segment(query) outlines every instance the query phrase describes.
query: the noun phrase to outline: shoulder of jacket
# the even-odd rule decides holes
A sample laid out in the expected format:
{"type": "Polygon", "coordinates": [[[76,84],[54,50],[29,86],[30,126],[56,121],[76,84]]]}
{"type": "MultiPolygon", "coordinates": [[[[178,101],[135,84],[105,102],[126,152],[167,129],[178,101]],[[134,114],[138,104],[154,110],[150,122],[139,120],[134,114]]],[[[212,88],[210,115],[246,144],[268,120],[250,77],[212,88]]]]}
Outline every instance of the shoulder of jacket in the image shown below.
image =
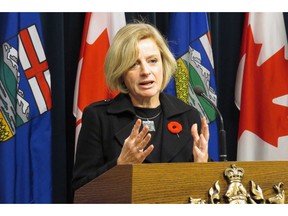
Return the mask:
{"type": "Polygon", "coordinates": [[[87,107],[92,107],[105,106],[111,104],[113,101],[113,99],[104,99],[106,100],[102,100],[100,101],[94,102],[87,107]]]}

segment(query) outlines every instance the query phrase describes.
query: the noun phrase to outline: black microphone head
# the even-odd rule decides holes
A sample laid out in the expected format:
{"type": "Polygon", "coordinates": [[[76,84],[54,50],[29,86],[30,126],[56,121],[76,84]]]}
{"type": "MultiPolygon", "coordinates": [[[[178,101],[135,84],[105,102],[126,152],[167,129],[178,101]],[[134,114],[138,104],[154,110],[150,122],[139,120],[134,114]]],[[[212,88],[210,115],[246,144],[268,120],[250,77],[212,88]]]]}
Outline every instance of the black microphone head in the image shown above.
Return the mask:
{"type": "Polygon", "coordinates": [[[202,96],[200,95],[204,94],[204,89],[200,86],[196,85],[198,86],[193,87],[193,90],[195,93],[196,94],[199,96],[202,96]]]}

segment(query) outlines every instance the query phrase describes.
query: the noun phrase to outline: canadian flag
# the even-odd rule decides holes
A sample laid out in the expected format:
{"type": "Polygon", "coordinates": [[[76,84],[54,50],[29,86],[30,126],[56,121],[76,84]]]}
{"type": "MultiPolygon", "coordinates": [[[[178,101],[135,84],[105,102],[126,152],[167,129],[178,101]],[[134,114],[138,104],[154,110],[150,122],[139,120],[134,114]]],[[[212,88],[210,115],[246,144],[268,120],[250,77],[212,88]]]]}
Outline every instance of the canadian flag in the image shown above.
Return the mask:
{"type": "Polygon", "coordinates": [[[237,158],[238,161],[267,160],[288,160],[288,66],[287,39],[283,15],[282,13],[246,13],[242,42],[241,58],[237,73],[235,95],[235,102],[240,111],[237,158]]]}
{"type": "Polygon", "coordinates": [[[76,118],[76,145],[77,143],[78,137],[81,126],[82,115],[84,108],[93,102],[109,98],[113,98],[115,95],[108,90],[104,74],[104,61],[111,42],[118,30],[126,24],[125,13],[103,13],[86,13],[80,55],[80,59],[78,65],[74,96],[73,114],[76,118]]]}

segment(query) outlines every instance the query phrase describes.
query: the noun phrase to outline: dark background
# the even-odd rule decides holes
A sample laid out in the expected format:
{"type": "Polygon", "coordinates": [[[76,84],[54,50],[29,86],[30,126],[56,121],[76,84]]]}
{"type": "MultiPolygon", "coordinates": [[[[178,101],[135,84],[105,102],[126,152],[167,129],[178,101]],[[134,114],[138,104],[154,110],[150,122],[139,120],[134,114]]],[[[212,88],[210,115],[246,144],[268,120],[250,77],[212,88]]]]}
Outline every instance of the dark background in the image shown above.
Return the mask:
{"type": "MultiPolygon", "coordinates": [[[[51,75],[52,95],[53,106],[52,110],[53,138],[53,197],[54,203],[72,203],[71,184],[72,171],[74,160],[75,119],[72,112],[73,105],[74,87],[82,38],[83,25],[85,17],[85,13],[67,13],[41,13],[42,22],[44,34],[44,45],[51,75]]],[[[234,103],[234,90],[236,75],[239,59],[240,49],[244,18],[244,13],[230,13],[224,12],[218,13],[208,13],[214,61],[218,100],[218,107],[222,114],[224,120],[227,139],[227,145],[228,161],[235,161],[237,153],[237,136],[239,112],[234,103]]],[[[169,13],[131,13],[125,13],[127,23],[137,19],[145,20],[156,25],[163,35],[167,36],[169,25],[169,13]]],[[[284,15],[287,29],[288,18],[286,12],[284,15]]]]}

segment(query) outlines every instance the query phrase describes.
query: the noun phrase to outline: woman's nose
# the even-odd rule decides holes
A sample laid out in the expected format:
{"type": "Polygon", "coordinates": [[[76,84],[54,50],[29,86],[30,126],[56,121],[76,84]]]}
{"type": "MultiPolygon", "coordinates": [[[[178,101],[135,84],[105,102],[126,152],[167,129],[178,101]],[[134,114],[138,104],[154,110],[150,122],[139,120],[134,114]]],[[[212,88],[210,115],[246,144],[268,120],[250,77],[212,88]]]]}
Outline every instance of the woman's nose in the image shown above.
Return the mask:
{"type": "Polygon", "coordinates": [[[150,75],[151,73],[151,69],[147,63],[143,63],[145,64],[142,64],[141,71],[141,75],[150,75]]]}

